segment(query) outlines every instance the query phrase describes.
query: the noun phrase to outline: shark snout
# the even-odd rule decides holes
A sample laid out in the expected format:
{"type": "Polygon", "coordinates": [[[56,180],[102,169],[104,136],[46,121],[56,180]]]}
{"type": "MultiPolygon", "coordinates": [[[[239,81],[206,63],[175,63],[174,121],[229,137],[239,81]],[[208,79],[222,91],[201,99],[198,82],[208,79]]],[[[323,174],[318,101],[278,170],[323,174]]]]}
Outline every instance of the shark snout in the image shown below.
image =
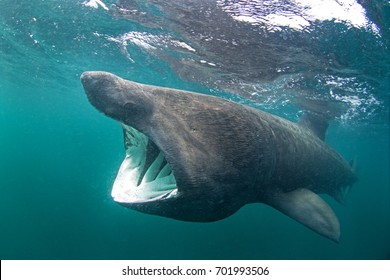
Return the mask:
{"type": "Polygon", "coordinates": [[[93,76],[93,71],[85,71],[87,72],[83,72],[80,77],[81,80],[84,85],[84,83],[85,81],[91,77],[92,74],[93,76]]]}
{"type": "Polygon", "coordinates": [[[89,71],[87,72],[83,72],[80,77],[81,82],[87,95],[92,94],[90,93],[94,90],[98,83],[100,75],[99,76],[99,72],[89,71]]]}
{"type": "Polygon", "coordinates": [[[88,99],[92,105],[100,111],[110,115],[110,112],[117,110],[120,106],[121,101],[121,96],[118,94],[120,85],[119,78],[110,73],[98,71],[89,71],[81,74],[80,79],[83,86],[88,99]]]}

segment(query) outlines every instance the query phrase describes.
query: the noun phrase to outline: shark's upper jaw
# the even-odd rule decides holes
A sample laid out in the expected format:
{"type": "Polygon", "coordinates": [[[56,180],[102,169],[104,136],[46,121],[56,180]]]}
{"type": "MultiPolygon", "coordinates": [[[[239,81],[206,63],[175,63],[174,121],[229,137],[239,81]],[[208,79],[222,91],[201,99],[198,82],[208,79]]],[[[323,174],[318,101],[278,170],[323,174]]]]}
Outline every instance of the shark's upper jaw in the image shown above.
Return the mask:
{"type": "Polygon", "coordinates": [[[124,204],[140,203],[144,203],[161,199],[171,198],[177,196],[177,187],[176,180],[169,164],[165,158],[164,154],[152,141],[149,137],[132,127],[127,125],[122,125],[124,134],[126,154],[124,159],[120,167],[111,192],[113,198],[116,202],[124,204]]]}

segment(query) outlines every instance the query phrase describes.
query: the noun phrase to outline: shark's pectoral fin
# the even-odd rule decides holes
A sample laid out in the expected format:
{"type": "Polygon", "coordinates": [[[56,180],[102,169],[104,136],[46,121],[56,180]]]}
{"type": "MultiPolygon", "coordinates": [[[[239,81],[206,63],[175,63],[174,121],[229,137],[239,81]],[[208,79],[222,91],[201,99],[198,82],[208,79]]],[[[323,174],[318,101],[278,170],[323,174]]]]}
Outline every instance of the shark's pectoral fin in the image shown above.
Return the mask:
{"type": "Polygon", "coordinates": [[[306,226],[320,234],[338,243],[340,234],[340,225],[337,217],[328,204],[316,194],[309,190],[301,188],[287,193],[280,193],[276,195],[270,196],[266,199],[266,203],[271,206],[306,226]]]}

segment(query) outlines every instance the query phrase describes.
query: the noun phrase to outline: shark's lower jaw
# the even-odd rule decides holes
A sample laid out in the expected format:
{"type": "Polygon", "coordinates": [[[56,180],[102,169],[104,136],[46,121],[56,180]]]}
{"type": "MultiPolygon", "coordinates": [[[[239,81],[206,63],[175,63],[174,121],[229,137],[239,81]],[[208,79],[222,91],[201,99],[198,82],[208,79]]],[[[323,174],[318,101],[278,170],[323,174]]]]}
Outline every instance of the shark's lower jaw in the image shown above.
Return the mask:
{"type": "Polygon", "coordinates": [[[121,165],[114,183],[111,194],[114,200],[119,203],[141,203],[174,196],[177,194],[177,187],[175,178],[169,165],[164,156],[163,152],[159,150],[155,144],[144,134],[129,126],[123,125],[123,129],[125,141],[126,156],[121,165]]]}

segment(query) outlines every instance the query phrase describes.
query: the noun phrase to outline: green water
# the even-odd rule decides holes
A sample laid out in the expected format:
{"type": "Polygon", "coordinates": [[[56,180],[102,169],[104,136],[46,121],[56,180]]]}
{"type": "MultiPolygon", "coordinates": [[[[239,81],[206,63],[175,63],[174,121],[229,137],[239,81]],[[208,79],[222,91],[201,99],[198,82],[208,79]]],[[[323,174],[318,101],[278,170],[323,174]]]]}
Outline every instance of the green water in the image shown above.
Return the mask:
{"type": "MultiPolygon", "coordinates": [[[[341,225],[341,243],[336,244],[314,233],[286,216],[263,204],[248,205],[229,218],[214,223],[189,223],[140,213],[121,207],[112,200],[110,194],[112,184],[124,155],[122,130],[118,124],[98,113],[88,102],[78,77],[86,70],[105,70],[140,82],[217,94],[198,82],[181,79],[164,60],[148,55],[141,51],[130,53],[136,63],[130,63],[115,43],[93,33],[118,35],[131,30],[144,31],[145,27],[110,15],[102,9],[97,10],[82,6],[80,1],[0,1],[0,227],[0,259],[390,259],[389,133],[388,104],[388,80],[381,78],[373,95],[379,103],[374,115],[369,117],[361,107],[351,119],[332,122],[325,140],[347,159],[356,159],[359,180],[353,187],[344,206],[326,198],[339,217],[341,225]]],[[[281,107],[272,110],[281,115],[291,114],[281,107]]],[[[382,72],[381,77],[388,77],[389,73],[382,72]]],[[[390,61],[388,56],[378,60],[390,61]]]]}

